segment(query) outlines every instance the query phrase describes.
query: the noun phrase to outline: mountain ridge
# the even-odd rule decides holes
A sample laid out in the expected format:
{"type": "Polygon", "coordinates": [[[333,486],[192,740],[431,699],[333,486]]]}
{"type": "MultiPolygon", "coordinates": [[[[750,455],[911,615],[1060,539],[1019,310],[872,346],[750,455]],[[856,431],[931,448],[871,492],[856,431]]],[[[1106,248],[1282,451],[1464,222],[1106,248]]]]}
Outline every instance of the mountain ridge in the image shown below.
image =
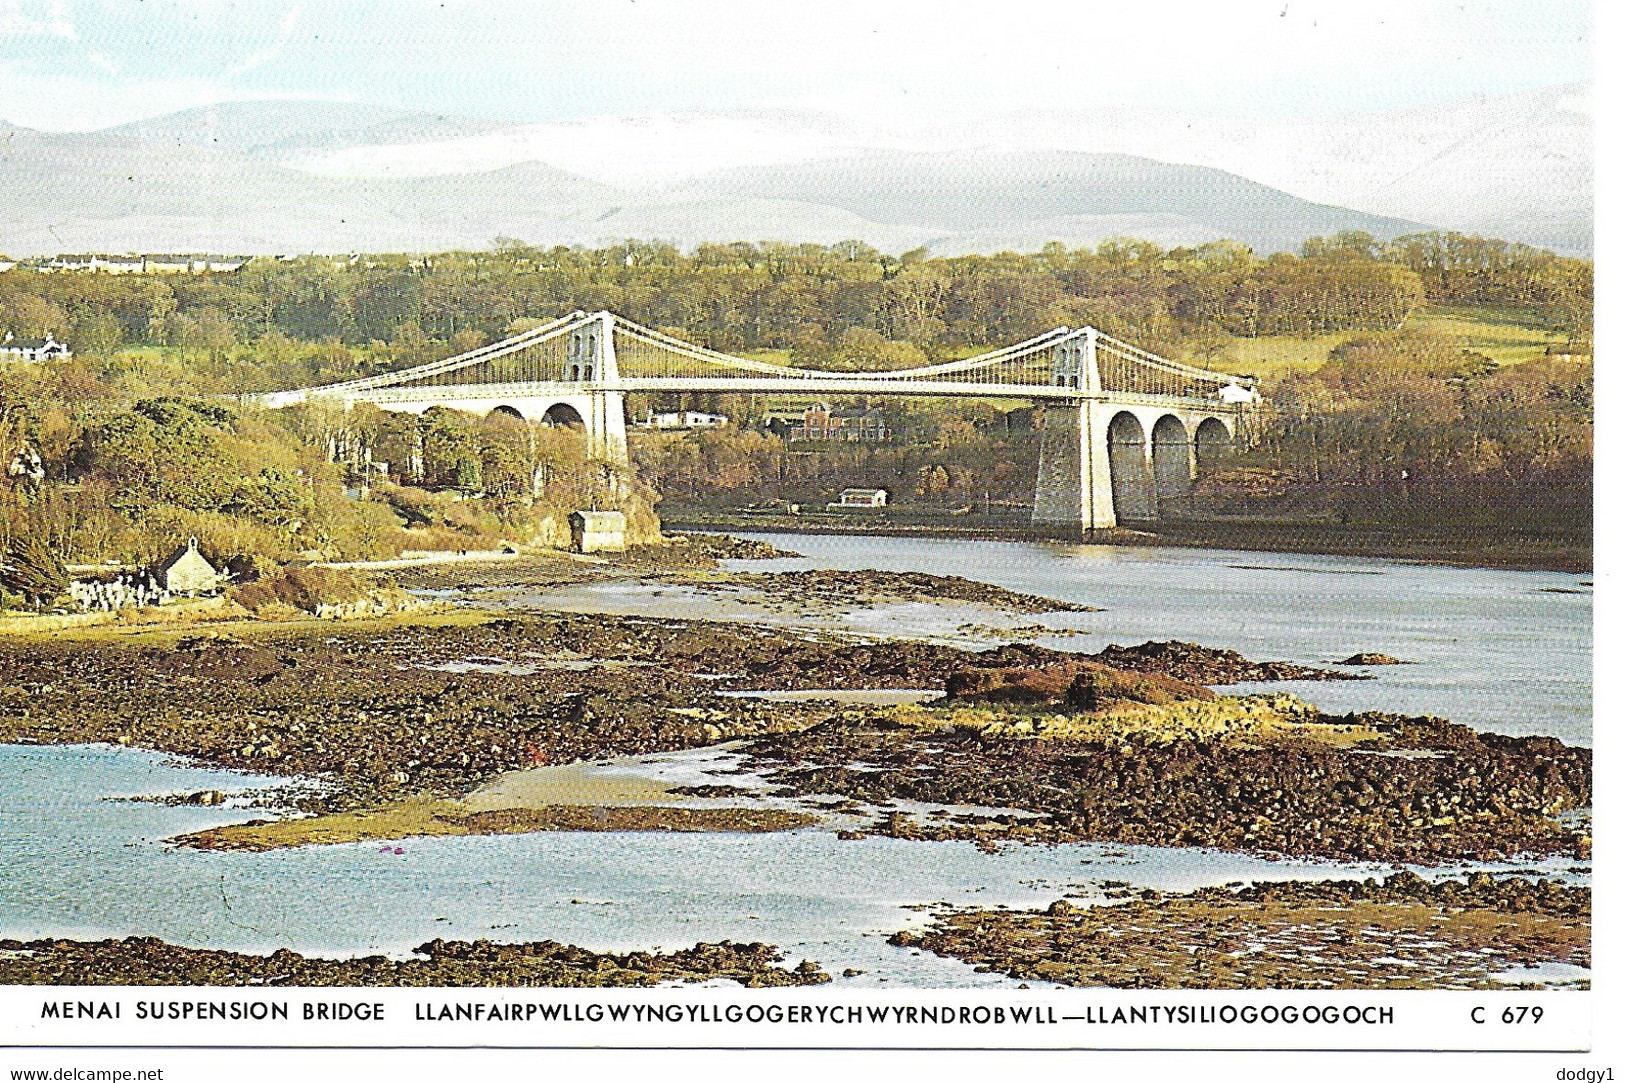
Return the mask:
{"type": "Polygon", "coordinates": [[[500,236],[534,243],[596,245],[630,238],[668,240],[687,247],[705,241],[864,241],[891,252],[924,245],[941,254],[988,253],[1055,242],[1093,246],[1112,236],[1137,236],[1171,246],[1234,238],[1261,252],[1296,249],[1306,237],[1356,229],[1382,238],[1426,228],[1426,223],[1307,200],[1228,170],[1116,152],[845,149],[831,145],[816,159],[723,168],[657,186],[630,189],[534,157],[482,172],[360,175],[315,172],[286,164],[313,148],[371,146],[377,138],[458,139],[502,130],[497,122],[380,107],[314,102],[257,102],[196,109],[92,132],[54,133],[0,125],[0,250],[23,256],[73,250],[222,249],[246,254],[365,250],[424,251],[487,246],[500,236]]]}

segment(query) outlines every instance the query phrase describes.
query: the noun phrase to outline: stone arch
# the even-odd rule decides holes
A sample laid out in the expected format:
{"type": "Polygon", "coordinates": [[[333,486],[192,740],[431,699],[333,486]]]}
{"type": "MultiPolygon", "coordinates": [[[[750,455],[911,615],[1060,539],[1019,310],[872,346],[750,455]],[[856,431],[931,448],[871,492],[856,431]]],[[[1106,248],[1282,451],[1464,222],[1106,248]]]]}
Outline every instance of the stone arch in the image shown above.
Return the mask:
{"type": "Polygon", "coordinates": [[[1152,468],[1159,511],[1167,511],[1164,501],[1179,501],[1189,495],[1193,472],[1192,449],[1188,430],[1180,418],[1172,414],[1166,414],[1157,420],[1152,430],[1152,468]]]}
{"type": "Polygon", "coordinates": [[[1109,423],[1107,433],[1113,504],[1118,521],[1150,521],[1156,519],[1156,494],[1148,456],[1145,430],[1138,417],[1131,411],[1125,410],[1116,414],[1109,423]]]}
{"type": "Polygon", "coordinates": [[[508,418],[524,420],[524,415],[520,409],[508,404],[502,404],[491,410],[487,416],[489,418],[508,418]]]}
{"type": "Polygon", "coordinates": [[[1223,419],[1216,417],[1208,417],[1198,425],[1195,434],[1195,457],[1198,469],[1206,468],[1223,459],[1230,452],[1233,439],[1230,427],[1223,419]]]}
{"type": "Polygon", "coordinates": [[[586,423],[582,415],[576,407],[566,402],[557,402],[550,406],[543,415],[543,422],[549,426],[576,429],[585,429],[586,423]]]}

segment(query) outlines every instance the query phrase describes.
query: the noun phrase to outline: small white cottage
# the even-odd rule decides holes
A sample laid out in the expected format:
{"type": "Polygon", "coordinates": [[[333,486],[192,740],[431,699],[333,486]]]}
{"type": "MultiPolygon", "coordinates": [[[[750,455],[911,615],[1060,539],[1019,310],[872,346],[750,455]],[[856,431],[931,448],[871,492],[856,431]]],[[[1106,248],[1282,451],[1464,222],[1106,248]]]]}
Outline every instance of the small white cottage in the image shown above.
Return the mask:
{"type": "Polygon", "coordinates": [[[840,495],[839,506],[844,507],[878,508],[887,506],[888,491],[884,489],[854,488],[845,488],[840,495]]]}
{"type": "Polygon", "coordinates": [[[0,341],[0,354],[8,358],[16,358],[24,361],[35,362],[64,359],[72,356],[72,350],[65,344],[57,341],[49,331],[43,339],[20,338],[16,337],[8,330],[0,341]]]}
{"type": "Polygon", "coordinates": [[[626,516],[620,511],[575,511],[569,517],[573,551],[579,553],[604,552],[623,552],[626,548],[626,516]]]}
{"type": "Polygon", "coordinates": [[[221,582],[221,575],[199,551],[197,537],[191,537],[186,546],[179,548],[154,569],[161,586],[172,595],[191,596],[216,590],[221,582]]]}

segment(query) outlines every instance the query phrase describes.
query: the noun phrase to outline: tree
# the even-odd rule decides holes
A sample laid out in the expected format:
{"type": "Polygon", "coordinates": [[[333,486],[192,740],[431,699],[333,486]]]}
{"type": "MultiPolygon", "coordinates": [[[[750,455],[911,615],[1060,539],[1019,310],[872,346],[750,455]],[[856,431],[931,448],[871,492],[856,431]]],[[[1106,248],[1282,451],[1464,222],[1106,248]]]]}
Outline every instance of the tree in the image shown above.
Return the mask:
{"type": "Polygon", "coordinates": [[[110,360],[123,341],[123,328],[119,321],[106,311],[98,311],[81,316],[74,324],[71,345],[77,354],[90,356],[102,360],[110,360]]]}
{"type": "Polygon", "coordinates": [[[0,588],[22,597],[37,609],[58,597],[67,589],[69,578],[59,558],[42,539],[32,534],[20,534],[13,538],[0,565],[0,588]]]}

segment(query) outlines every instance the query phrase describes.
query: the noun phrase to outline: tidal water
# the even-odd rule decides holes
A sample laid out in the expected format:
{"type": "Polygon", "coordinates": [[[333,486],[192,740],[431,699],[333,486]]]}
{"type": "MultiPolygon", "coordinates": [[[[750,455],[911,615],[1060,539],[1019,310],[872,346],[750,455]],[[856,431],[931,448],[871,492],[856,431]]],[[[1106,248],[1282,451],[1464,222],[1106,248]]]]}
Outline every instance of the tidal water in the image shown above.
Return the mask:
{"type": "MultiPolygon", "coordinates": [[[[178,834],[266,814],[252,808],[175,806],[119,799],[217,788],[233,795],[280,784],[271,779],[215,770],[143,750],[103,746],[0,745],[0,937],[153,935],[184,945],[263,951],[286,946],[312,955],[403,954],[429,939],[557,940],[599,950],[671,949],[723,939],[777,943],[792,963],[808,957],[850,985],[985,986],[1004,982],[960,963],[885,944],[891,932],[923,923],[930,903],[1037,906],[1069,893],[1098,897],[1109,880],[1169,890],[1263,878],[1367,876],[1384,867],[1323,862],[1277,862],[1204,850],[1087,845],[1008,848],[989,855],[967,843],[838,838],[825,827],[771,834],[557,833],[322,846],[260,854],[191,852],[163,841],[178,834]]],[[[1387,561],[1245,553],[890,539],[766,536],[804,558],[749,564],[752,571],[809,567],[930,571],[1103,607],[1105,612],[1047,615],[1063,650],[1177,637],[1264,657],[1325,664],[1359,651],[1385,651],[1412,664],[1371,670],[1376,680],[1293,686],[1322,707],[1434,713],[1506,733],[1545,733],[1590,742],[1590,597],[1586,576],[1428,567],[1387,561]]],[[[964,634],[929,607],[858,609],[842,617],[854,631],[964,634]]],[[[691,775],[704,752],[649,757],[629,769],[668,779],[691,775]]],[[[1542,874],[1585,876],[1567,860],[1541,862],[1542,874]]],[[[590,605],[612,610],[627,598],[599,593],[590,605]]],[[[681,598],[644,599],[648,613],[681,598]]]]}
{"type": "MultiPolygon", "coordinates": [[[[809,535],[753,535],[804,557],[736,565],[762,571],[810,568],[917,571],[960,576],[1011,589],[1101,607],[1104,612],[1049,615],[1032,622],[1086,633],[1046,641],[1057,649],[1093,651],[1113,642],[1128,645],[1151,639],[1179,639],[1238,651],[1251,658],[1327,665],[1366,651],[1399,657],[1407,665],[1351,668],[1372,680],[1278,684],[1329,711],[1374,710],[1437,715],[1481,729],[1514,735],[1546,734],[1577,744],[1591,744],[1591,575],[1447,567],[1379,559],[1234,551],[809,535]]],[[[888,631],[883,615],[868,627],[888,631]]]]}
{"type": "MultiPolygon", "coordinates": [[[[821,827],[769,834],[599,833],[547,832],[529,835],[422,839],[312,847],[256,854],[201,852],[174,847],[163,840],[213,824],[250,819],[255,811],[136,803],[116,798],[216,788],[232,793],[265,786],[269,780],[200,768],[156,753],[119,747],[0,745],[0,935],[9,938],[155,936],[182,945],[262,952],[285,946],[313,955],[406,954],[429,939],[556,940],[598,950],[673,949],[721,939],[778,944],[791,963],[810,957],[835,976],[848,968],[865,973],[837,980],[855,986],[981,987],[1007,983],[961,963],[885,943],[891,932],[925,922],[924,904],[1041,906],[1066,893],[1101,898],[1109,880],[1172,891],[1239,880],[1365,876],[1385,872],[1385,866],[1263,859],[1205,850],[1085,844],[981,852],[969,843],[840,838],[821,827]]],[[[682,778],[687,754],[648,758],[649,774],[682,778]]],[[[1572,862],[1543,862],[1546,873],[1565,876],[1572,862]]]]}

